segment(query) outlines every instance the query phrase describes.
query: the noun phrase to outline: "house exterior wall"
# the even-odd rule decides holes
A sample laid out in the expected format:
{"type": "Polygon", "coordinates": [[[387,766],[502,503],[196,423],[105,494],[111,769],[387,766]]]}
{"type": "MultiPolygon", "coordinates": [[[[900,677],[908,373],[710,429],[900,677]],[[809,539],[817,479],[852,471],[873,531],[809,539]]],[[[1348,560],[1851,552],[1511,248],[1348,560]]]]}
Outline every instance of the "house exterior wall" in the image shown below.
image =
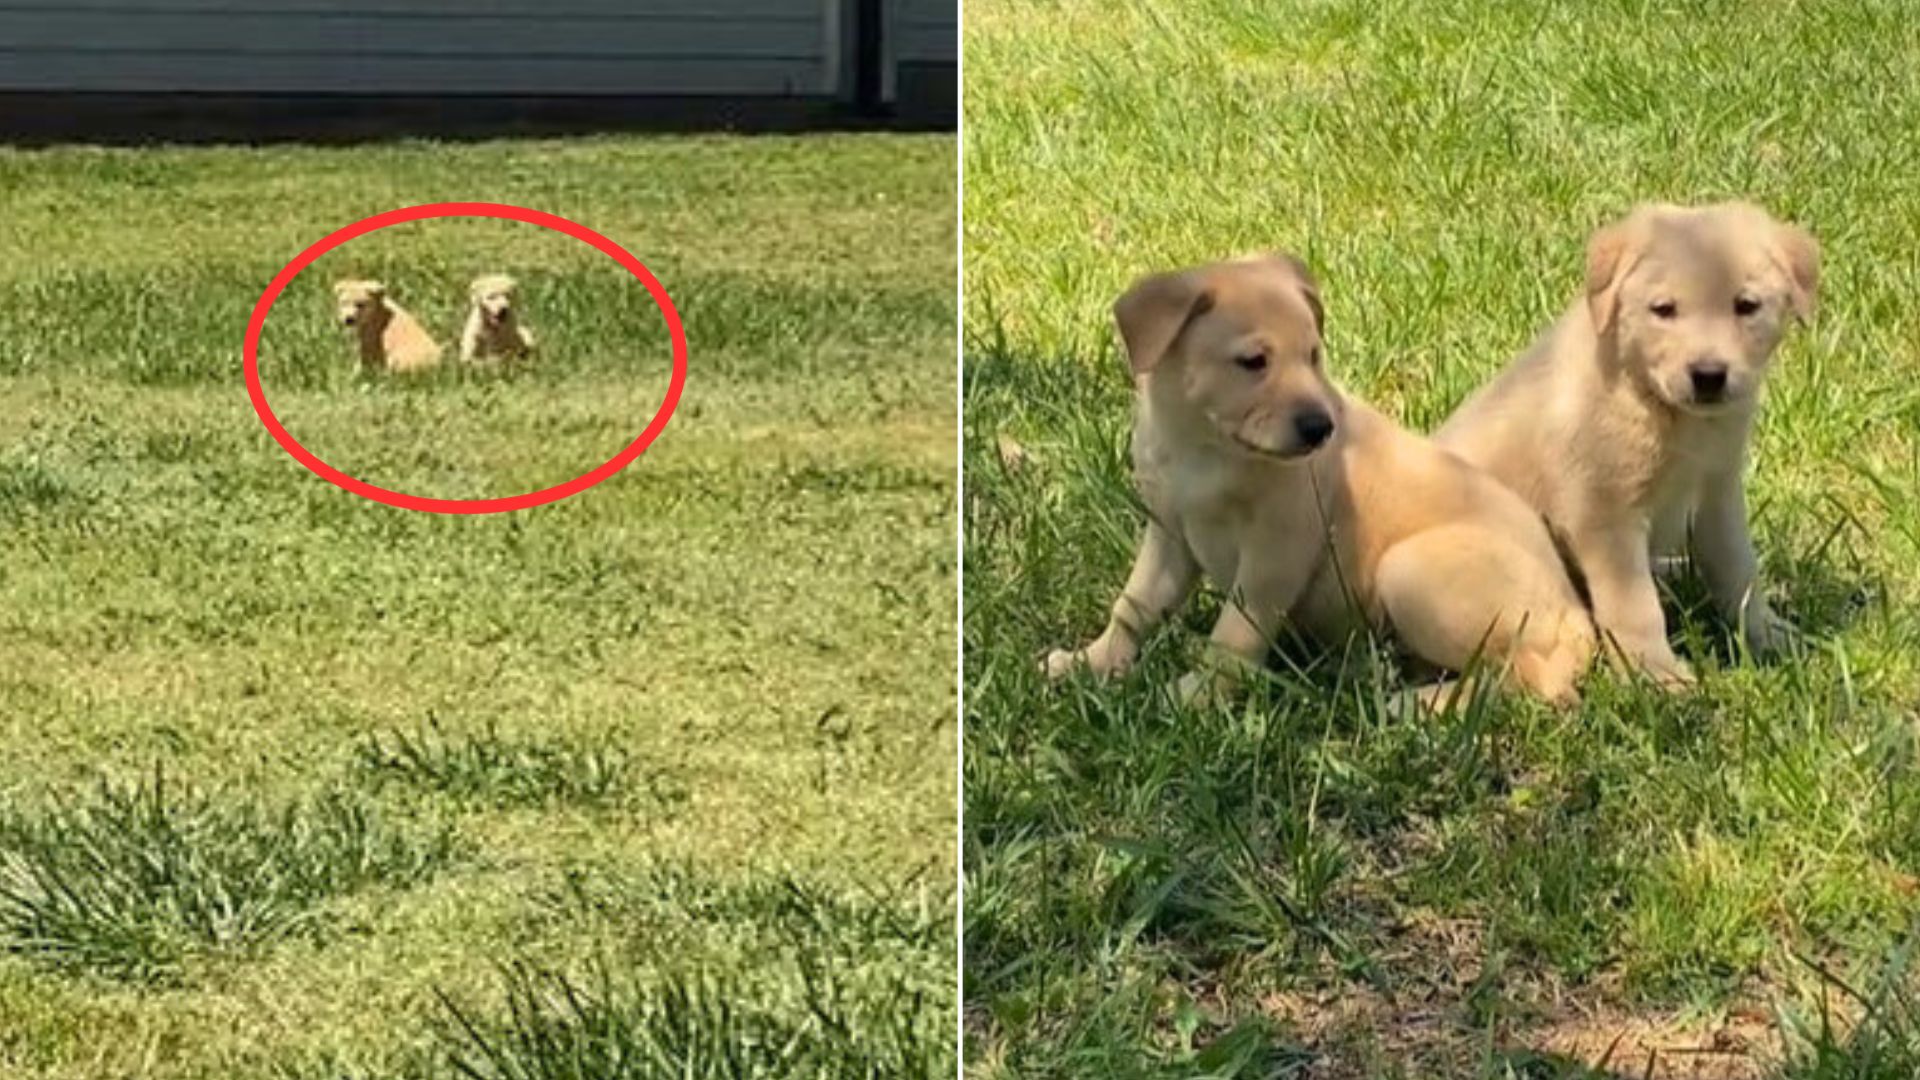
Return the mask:
{"type": "Polygon", "coordinates": [[[896,59],[903,64],[958,64],[958,13],[956,0],[896,0],[894,25],[891,29],[896,59]]]}
{"type": "Polygon", "coordinates": [[[44,92],[415,95],[834,96],[841,86],[840,0],[0,0],[0,91],[44,92]]]}

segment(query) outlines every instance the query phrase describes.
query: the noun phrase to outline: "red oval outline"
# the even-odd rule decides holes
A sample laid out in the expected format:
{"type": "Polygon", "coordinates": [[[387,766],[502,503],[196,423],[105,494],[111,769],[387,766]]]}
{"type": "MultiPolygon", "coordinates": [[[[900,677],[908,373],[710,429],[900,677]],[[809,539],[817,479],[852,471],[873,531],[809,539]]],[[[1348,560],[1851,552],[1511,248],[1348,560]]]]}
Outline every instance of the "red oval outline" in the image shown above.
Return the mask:
{"type": "Polygon", "coordinates": [[[443,202],[406,207],[377,214],[335,231],[296,255],[268,284],[250,318],[243,346],[245,380],[251,403],[270,435],[298,462],[318,476],[351,493],[389,506],[443,514],[485,514],[537,507],[572,496],[602,482],[630,464],[659,436],[677,407],[686,376],[688,347],[680,317],[664,287],[638,259],[608,238],[588,228],[553,214],[509,204],[481,202],[443,202]],[[344,473],[318,458],[286,431],[267,402],[258,371],[258,343],[273,304],[295,276],[322,255],[345,242],[390,225],[442,217],[485,217],[519,221],[555,230],[595,247],[636,277],[658,305],[670,332],[673,356],[672,376],[660,409],[636,439],[607,462],[569,481],[518,495],[472,499],[447,499],[414,495],[383,488],[344,473]]]}

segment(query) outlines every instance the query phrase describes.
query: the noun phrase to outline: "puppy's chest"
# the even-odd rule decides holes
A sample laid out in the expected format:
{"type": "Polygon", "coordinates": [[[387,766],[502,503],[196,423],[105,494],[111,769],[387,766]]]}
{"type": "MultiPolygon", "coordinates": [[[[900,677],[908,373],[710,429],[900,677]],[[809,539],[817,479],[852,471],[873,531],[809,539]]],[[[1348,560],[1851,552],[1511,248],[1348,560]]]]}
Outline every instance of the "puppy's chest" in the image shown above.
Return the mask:
{"type": "Polygon", "coordinates": [[[1311,528],[1312,506],[1302,504],[1288,484],[1276,483],[1269,477],[1223,468],[1215,461],[1159,461],[1156,467],[1138,468],[1149,463],[1135,460],[1140,491],[1157,521],[1180,536],[1206,575],[1219,586],[1231,585],[1249,560],[1276,557],[1276,548],[1290,547],[1296,531],[1311,528]]]}
{"type": "Polygon", "coordinates": [[[1712,485],[1732,482],[1744,459],[1744,447],[1738,442],[1722,445],[1717,442],[1709,447],[1682,447],[1696,452],[1669,461],[1649,495],[1647,510],[1650,526],[1650,547],[1656,553],[1670,553],[1683,550],[1697,514],[1712,485]]]}
{"type": "Polygon", "coordinates": [[[1609,501],[1635,507],[1658,526],[1678,516],[1684,524],[1707,484],[1731,468],[1737,468],[1743,453],[1744,430],[1733,424],[1711,424],[1682,421],[1655,431],[1637,425],[1630,433],[1602,430],[1600,444],[1607,449],[1591,464],[1602,493],[1609,501]]]}
{"type": "Polygon", "coordinates": [[[1742,467],[1747,426],[1735,420],[1726,422],[1698,422],[1677,424],[1649,462],[1648,473],[1638,501],[1653,525],[1656,541],[1669,540],[1685,529],[1709,486],[1723,481],[1742,467]]]}
{"type": "Polygon", "coordinates": [[[358,346],[361,357],[371,359],[379,359],[394,342],[394,333],[391,320],[381,320],[377,322],[368,322],[361,325],[358,332],[358,346]]]}
{"type": "Polygon", "coordinates": [[[508,315],[497,319],[488,319],[482,312],[475,310],[470,317],[470,329],[481,345],[491,347],[504,347],[517,343],[518,335],[517,320],[508,315]]]}

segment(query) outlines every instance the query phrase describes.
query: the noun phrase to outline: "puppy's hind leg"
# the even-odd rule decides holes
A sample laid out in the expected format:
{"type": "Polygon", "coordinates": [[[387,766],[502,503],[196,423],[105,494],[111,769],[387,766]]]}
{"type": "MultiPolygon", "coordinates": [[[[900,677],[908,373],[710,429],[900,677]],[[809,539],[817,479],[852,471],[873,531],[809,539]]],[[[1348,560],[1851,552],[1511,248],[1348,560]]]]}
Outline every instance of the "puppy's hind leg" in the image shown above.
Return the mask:
{"type": "MultiPolygon", "coordinates": [[[[1592,627],[1561,567],[1488,530],[1456,526],[1425,531],[1394,546],[1382,558],[1376,570],[1376,593],[1394,632],[1417,657],[1451,671],[1464,672],[1478,663],[1505,670],[1505,679],[1551,703],[1570,704],[1578,699],[1577,681],[1591,663],[1596,647],[1592,627]]],[[[1470,694],[1471,686],[1456,688],[1470,694]]]]}

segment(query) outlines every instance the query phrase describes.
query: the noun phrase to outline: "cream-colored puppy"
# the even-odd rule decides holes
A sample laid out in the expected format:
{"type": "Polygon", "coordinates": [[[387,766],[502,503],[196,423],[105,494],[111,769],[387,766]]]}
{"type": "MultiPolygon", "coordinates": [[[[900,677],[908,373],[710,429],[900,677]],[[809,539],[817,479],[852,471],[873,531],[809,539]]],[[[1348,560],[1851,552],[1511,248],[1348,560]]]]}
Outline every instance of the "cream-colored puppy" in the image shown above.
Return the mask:
{"type": "Polygon", "coordinates": [[[504,275],[487,275],[476,279],[470,287],[471,305],[461,340],[461,354],[463,361],[470,363],[522,358],[534,350],[534,338],[519,309],[517,282],[504,275]]]}
{"type": "Polygon", "coordinates": [[[363,369],[398,372],[416,372],[434,367],[440,359],[441,348],[415,319],[388,297],[386,287],[377,281],[347,280],[336,283],[335,290],[341,324],[356,334],[363,369]]]}
{"type": "Polygon", "coordinates": [[[1703,206],[1646,205],[1590,238],[1584,295],[1500,377],[1468,399],[1436,435],[1436,441],[1497,476],[1546,517],[1585,582],[1596,625],[1624,659],[1670,686],[1692,681],[1691,669],[1671,652],[1653,573],[1653,558],[1689,548],[1718,606],[1757,652],[1787,644],[1794,629],[1771,610],[1758,583],[1756,559],[1747,528],[1742,476],[1759,387],[1789,320],[1811,314],[1817,294],[1818,247],[1808,234],[1744,203],[1703,206]]]}
{"type": "MultiPolygon", "coordinates": [[[[1277,254],[1144,278],[1119,300],[1114,310],[1137,383],[1134,472],[1151,516],[1132,571],[1103,634],[1082,649],[1051,653],[1043,667],[1054,678],[1082,665],[1104,675],[1130,666],[1144,636],[1186,597],[1202,572],[1230,593],[1211,641],[1227,665],[1208,665],[1214,676],[1231,675],[1235,662],[1260,663],[1285,623],[1323,641],[1337,641],[1365,625],[1392,632],[1413,655],[1457,672],[1481,652],[1520,685],[1551,701],[1569,700],[1596,647],[1589,619],[1537,515],[1497,482],[1342,393],[1322,369],[1322,310],[1316,285],[1297,258],[1277,254]]],[[[1194,673],[1182,681],[1183,696],[1212,688],[1212,676],[1194,673]]]]}

